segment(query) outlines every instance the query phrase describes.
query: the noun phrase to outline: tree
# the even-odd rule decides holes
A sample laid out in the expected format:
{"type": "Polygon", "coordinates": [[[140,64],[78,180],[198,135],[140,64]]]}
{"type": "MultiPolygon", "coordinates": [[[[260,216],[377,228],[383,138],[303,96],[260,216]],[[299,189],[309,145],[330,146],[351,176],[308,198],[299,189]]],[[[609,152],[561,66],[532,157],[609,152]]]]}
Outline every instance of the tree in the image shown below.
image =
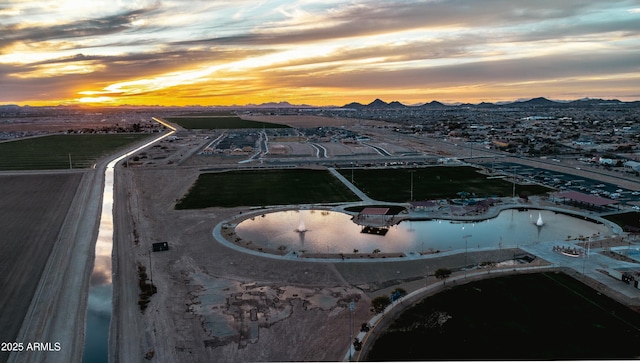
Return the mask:
{"type": "Polygon", "coordinates": [[[360,351],[362,348],[362,341],[361,343],[357,337],[353,339],[355,340],[354,341],[353,344],[354,348],[356,351],[360,351]]]}
{"type": "Polygon", "coordinates": [[[388,306],[392,303],[390,297],[386,296],[379,296],[375,298],[371,301],[372,310],[377,314],[382,313],[386,308],[388,306]]]}
{"type": "Polygon", "coordinates": [[[480,264],[480,266],[484,267],[488,269],[488,273],[489,273],[497,266],[496,262],[490,261],[485,261],[480,264]]]}
{"type": "Polygon", "coordinates": [[[451,274],[451,270],[450,270],[446,268],[439,268],[434,272],[434,276],[439,279],[443,280],[443,284],[447,283],[446,282],[446,280],[451,274]]]}
{"type": "Polygon", "coordinates": [[[392,301],[394,301],[406,295],[407,293],[405,289],[399,287],[397,288],[390,293],[392,301]]]}

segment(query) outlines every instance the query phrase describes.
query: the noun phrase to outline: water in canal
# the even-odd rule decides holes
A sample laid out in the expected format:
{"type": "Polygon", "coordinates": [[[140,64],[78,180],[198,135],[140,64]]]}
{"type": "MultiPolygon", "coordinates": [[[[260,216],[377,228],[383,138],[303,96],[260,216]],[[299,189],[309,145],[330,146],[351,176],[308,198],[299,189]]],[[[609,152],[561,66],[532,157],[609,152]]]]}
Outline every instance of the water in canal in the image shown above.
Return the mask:
{"type": "Polygon", "coordinates": [[[88,300],[84,348],[83,353],[83,363],[108,363],[109,332],[112,312],[112,258],[113,236],[114,169],[118,162],[131,155],[173,134],[173,131],[160,136],[149,142],[109,162],[105,171],[105,179],[101,214],[98,235],[95,247],[95,258],[94,267],[90,279],[90,284],[88,300]]]}
{"type": "Polygon", "coordinates": [[[112,255],[113,233],[113,196],[114,166],[118,159],[109,163],[105,172],[105,180],[102,209],[98,236],[95,248],[95,259],[93,271],[90,278],[85,343],[83,355],[83,363],[108,363],[108,340],[112,306],[112,255]]]}

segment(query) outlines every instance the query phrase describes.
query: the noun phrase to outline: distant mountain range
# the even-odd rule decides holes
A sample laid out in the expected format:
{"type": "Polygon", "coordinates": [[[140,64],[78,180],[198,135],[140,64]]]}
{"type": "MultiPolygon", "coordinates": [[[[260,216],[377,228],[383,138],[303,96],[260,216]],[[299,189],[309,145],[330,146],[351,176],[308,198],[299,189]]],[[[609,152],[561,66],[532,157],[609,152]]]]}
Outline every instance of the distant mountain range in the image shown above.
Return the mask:
{"type": "Polygon", "coordinates": [[[544,97],[539,97],[527,100],[521,100],[510,102],[504,102],[494,103],[484,102],[477,104],[472,104],[468,103],[447,105],[435,100],[425,104],[408,106],[396,101],[388,103],[378,99],[366,105],[356,102],[352,102],[341,107],[343,108],[350,109],[399,109],[403,108],[420,109],[431,109],[449,107],[476,107],[480,108],[517,107],[566,107],[570,108],[581,107],[589,107],[607,105],[629,105],[640,106],[640,101],[625,102],[615,99],[610,100],[586,98],[570,101],[556,101],[550,100],[544,97]]]}
{"type": "MultiPolygon", "coordinates": [[[[410,105],[405,105],[397,101],[393,101],[388,103],[378,98],[368,104],[362,104],[357,102],[353,102],[342,106],[316,106],[305,104],[292,104],[286,101],[278,102],[271,102],[259,104],[236,105],[230,106],[199,106],[195,105],[189,107],[209,107],[232,108],[257,108],[272,109],[305,108],[332,108],[355,109],[435,109],[453,107],[488,108],[515,107],[564,107],[569,108],[603,106],[609,105],[628,106],[636,107],[640,105],[640,101],[625,102],[615,99],[608,100],[595,98],[586,98],[570,101],[554,100],[550,100],[544,97],[531,98],[533,99],[493,103],[487,102],[482,102],[477,104],[465,103],[447,104],[434,100],[427,103],[418,103],[410,105]]],[[[18,110],[24,107],[29,108],[30,106],[21,106],[13,104],[0,105],[0,110],[18,110]]],[[[52,107],[81,107],[78,105],[72,105],[62,106],[51,106],[52,107]]],[[[130,107],[159,107],[157,106],[127,106],[130,107]]],[[[124,105],[120,107],[128,107],[124,105]]]]}

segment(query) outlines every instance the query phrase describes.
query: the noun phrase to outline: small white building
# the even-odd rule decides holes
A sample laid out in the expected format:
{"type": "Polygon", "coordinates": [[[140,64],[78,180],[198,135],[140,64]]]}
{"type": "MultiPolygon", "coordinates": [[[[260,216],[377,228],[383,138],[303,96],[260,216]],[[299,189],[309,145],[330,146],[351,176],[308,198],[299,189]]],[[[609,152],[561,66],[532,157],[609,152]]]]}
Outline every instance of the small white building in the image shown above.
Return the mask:
{"type": "Polygon", "coordinates": [[[640,162],[632,161],[626,161],[624,164],[624,168],[626,169],[630,169],[634,171],[640,172],[640,162]]]}

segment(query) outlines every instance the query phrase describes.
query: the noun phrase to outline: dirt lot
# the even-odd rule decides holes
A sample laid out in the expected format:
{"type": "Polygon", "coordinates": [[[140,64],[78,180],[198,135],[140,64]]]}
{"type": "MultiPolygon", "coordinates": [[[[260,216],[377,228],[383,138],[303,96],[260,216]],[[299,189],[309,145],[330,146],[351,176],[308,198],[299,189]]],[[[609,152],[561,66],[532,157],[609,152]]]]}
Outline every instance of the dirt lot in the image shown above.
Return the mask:
{"type": "MultiPolygon", "coordinates": [[[[0,289],[2,293],[0,299],[0,341],[5,342],[15,341],[22,323],[51,252],[58,239],[59,232],[83,173],[52,173],[50,174],[32,174],[0,175],[0,215],[2,219],[0,223],[0,238],[2,249],[0,256],[0,289]]],[[[5,362],[9,355],[0,351],[0,362],[5,362]]]]}
{"type": "Polygon", "coordinates": [[[265,115],[252,115],[248,116],[242,115],[243,119],[266,122],[284,124],[292,127],[301,128],[307,128],[327,126],[333,126],[337,127],[344,126],[364,125],[382,127],[395,124],[380,121],[355,119],[353,118],[335,118],[307,115],[281,115],[277,116],[265,115]]]}
{"type": "Polygon", "coordinates": [[[210,231],[221,219],[241,210],[174,211],[173,202],[184,193],[197,174],[197,169],[172,170],[130,169],[119,180],[130,191],[141,191],[129,199],[133,203],[129,206],[121,204],[119,212],[131,209],[131,213],[121,213],[128,218],[117,222],[126,226],[120,229],[117,223],[118,275],[124,280],[115,284],[124,288],[120,291],[115,315],[132,314],[126,321],[126,326],[117,327],[117,357],[126,362],[148,354],[163,362],[200,361],[311,360],[339,360],[348,342],[348,302],[358,300],[354,321],[365,321],[369,314],[368,296],[344,282],[332,264],[295,262],[287,263],[245,254],[217,244],[210,231]],[[135,265],[144,264],[153,275],[153,282],[159,289],[144,314],[138,310],[135,265]],[[170,251],[152,253],[150,269],[149,247],[152,242],[169,241],[170,251]],[[131,226],[140,232],[140,242],[136,245],[131,226]],[[132,346],[131,342],[139,342],[139,346],[132,346]]]}
{"type": "MultiPolygon", "coordinates": [[[[187,190],[199,172],[198,168],[145,168],[120,170],[117,188],[126,202],[117,204],[116,238],[115,305],[116,326],[111,328],[116,361],[141,360],[145,357],[164,362],[201,361],[338,361],[343,358],[349,343],[349,302],[356,302],[353,320],[355,334],[361,324],[371,318],[370,305],[371,298],[388,293],[394,286],[402,286],[409,292],[424,285],[424,275],[430,268],[431,274],[439,267],[458,268],[464,263],[464,256],[437,257],[427,260],[402,262],[332,263],[279,260],[247,254],[217,243],[211,233],[216,224],[233,216],[250,212],[245,208],[190,210],[175,211],[172,206],[187,190]],[[138,290],[136,268],[140,264],[146,266],[158,290],[143,314],[138,307],[138,290]],[[170,251],[150,253],[151,243],[169,242],[170,251]]],[[[474,255],[469,253],[469,262],[511,259],[514,253],[511,249],[474,255]]]]}

